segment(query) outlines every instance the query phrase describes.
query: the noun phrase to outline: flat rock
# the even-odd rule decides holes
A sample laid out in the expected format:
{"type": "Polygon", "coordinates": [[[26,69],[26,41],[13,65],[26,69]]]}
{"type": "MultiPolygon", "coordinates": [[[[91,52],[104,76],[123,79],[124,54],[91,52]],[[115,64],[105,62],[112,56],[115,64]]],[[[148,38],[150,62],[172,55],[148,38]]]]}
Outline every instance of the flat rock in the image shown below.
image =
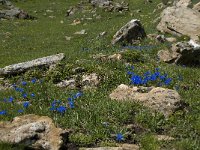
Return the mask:
{"type": "Polygon", "coordinates": [[[167,33],[178,35],[178,36],[185,35],[189,36],[191,39],[199,41],[200,31],[200,14],[199,12],[187,7],[179,7],[173,6],[165,9],[164,10],[161,15],[161,20],[157,27],[158,30],[162,32],[167,33]]]}
{"type": "Polygon", "coordinates": [[[20,63],[7,66],[3,68],[0,68],[0,76],[5,75],[11,75],[21,73],[33,68],[44,66],[49,66],[56,63],[60,62],[64,57],[64,53],[60,53],[60,54],[53,55],[41,58],[40,58],[30,61],[20,63]]]}
{"type": "Polygon", "coordinates": [[[120,42],[124,42],[133,43],[135,41],[143,39],[147,36],[146,35],[144,28],[143,29],[142,25],[139,20],[135,19],[132,20],[125,25],[118,31],[116,33],[113,37],[112,42],[112,44],[115,44],[120,42]]]}
{"type": "Polygon", "coordinates": [[[158,87],[130,87],[126,85],[122,84],[121,84],[110,94],[110,98],[114,100],[123,101],[131,101],[138,102],[144,105],[145,106],[162,113],[166,116],[167,116],[173,112],[177,107],[176,104],[180,102],[181,99],[179,94],[174,90],[158,87]]]}
{"type": "Polygon", "coordinates": [[[118,147],[104,147],[90,148],[81,148],[78,150],[139,150],[139,146],[138,146],[134,144],[121,144],[123,145],[119,145],[118,147]]]}
{"type": "Polygon", "coordinates": [[[62,134],[68,134],[68,132],[56,127],[53,123],[52,119],[46,116],[39,116],[31,114],[27,115],[16,117],[10,122],[0,122],[0,141],[5,142],[16,144],[24,144],[28,146],[32,147],[36,149],[55,150],[59,150],[64,143],[63,142],[62,138],[62,134]]]}
{"type": "Polygon", "coordinates": [[[162,61],[163,61],[167,63],[172,63],[184,65],[196,65],[200,64],[200,45],[199,45],[192,40],[189,41],[191,42],[180,42],[173,44],[170,50],[168,49],[159,51],[157,55],[161,62],[162,61]]]}

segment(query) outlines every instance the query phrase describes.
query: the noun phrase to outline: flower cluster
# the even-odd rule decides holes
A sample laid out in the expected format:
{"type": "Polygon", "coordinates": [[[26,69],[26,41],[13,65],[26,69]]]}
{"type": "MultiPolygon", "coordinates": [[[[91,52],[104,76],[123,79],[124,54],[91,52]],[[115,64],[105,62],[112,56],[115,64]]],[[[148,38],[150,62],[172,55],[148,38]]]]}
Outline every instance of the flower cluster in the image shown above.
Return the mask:
{"type": "Polygon", "coordinates": [[[50,110],[56,112],[63,114],[66,112],[67,108],[67,106],[72,109],[76,107],[75,106],[74,101],[78,98],[82,96],[82,94],[83,93],[79,92],[77,93],[71,97],[68,98],[67,101],[68,99],[68,103],[65,107],[64,104],[62,101],[58,100],[54,100],[51,104],[50,110]]]}
{"type": "MultiPolygon", "coordinates": [[[[127,73],[130,77],[131,84],[136,85],[146,85],[151,82],[157,82],[158,84],[158,86],[169,85],[171,84],[172,80],[172,78],[169,78],[167,74],[163,74],[161,73],[159,68],[156,68],[154,72],[152,74],[150,71],[146,71],[143,75],[139,75],[137,74],[133,71],[127,71],[127,73]]],[[[132,70],[134,70],[134,67],[132,67],[132,70]]]]}

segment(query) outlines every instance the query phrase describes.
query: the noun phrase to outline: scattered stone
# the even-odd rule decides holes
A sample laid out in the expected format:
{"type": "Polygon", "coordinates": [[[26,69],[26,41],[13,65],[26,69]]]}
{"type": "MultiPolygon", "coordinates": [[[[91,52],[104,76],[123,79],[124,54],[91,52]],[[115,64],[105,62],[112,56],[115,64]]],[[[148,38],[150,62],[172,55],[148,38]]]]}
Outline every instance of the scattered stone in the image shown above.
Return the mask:
{"type": "Polygon", "coordinates": [[[77,25],[81,23],[82,22],[78,19],[73,20],[73,23],[69,25],[77,25]]]}
{"type": "Polygon", "coordinates": [[[31,16],[26,12],[18,8],[13,5],[12,4],[10,1],[6,0],[1,0],[0,3],[1,6],[2,4],[5,9],[4,10],[0,10],[0,19],[12,19],[16,18],[21,19],[35,19],[35,17],[31,16]]]}
{"type": "Polygon", "coordinates": [[[97,54],[96,54],[92,56],[92,58],[97,60],[104,61],[110,61],[108,60],[113,61],[118,61],[122,60],[122,54],[120,53],[118,53],[110,55],[105,55],[101,53],[97,54]]]}
{"type": "Polygon", "coordinates": [[[196,4],[193,6],[193,9],[198,11],[199,13],[200,11],[200,2],[196,4]]]}
{"type": "Polygon", "coordinates": [[[138,40],[144,39],[146,36],[145,30],[144,29],[141,24],[139,20],[135,19],[133,19],[124,26],[118,31],[116,33],[113,37],[112,44],[115,44],[120,42],[124,42],[133,43],[138,40]]]}
{"type": "Polygon", "coordinates": [[[67,136],[65,137],[66,139],[70,131],[65,131],[60,128],[56,128],[54,124],[53,123],[52,119],[46,116],[39,116],[31,114],[30,114],[28,115],[27,115],[16,117],[10,122],[0,122],[0,137],[1,135],[0,141],[5,142],[16,144],[24,144],[30,147],[37,149],[54,150],[58,150],[65,144],[63,140],[63,136],[67,136]]]}
{"type": "Polygon", "coordinates": [[[165,39],[167,40],[165,41],[171,42],[169,43],[173,43],[177,42],[177,39],[173,37],[169,37],[165,39]]]}
{"type": "Polygon", "coordinates": [[[166,39],[164,35],[157,35],[156,38],[156,40],[162,43],[163,43],[167,40],[166,39]]]}
{"type": "Polygon", "coordinates": [[[57,17],[55,16],[49,16],[49,18],[53,19],[57,17]]]}
{"type": "Polygon", "coordinates": [[[65,35],[65,39],[68,41],[70,41],[72,37],[66,36],[65,35]]]}
{"type": "Polygon", "coordinates": [[[97,39],[106,35],[108,33],[105,31],[100,33],[99,34],[96,38],[97,38],[97,39]]]}
{"type": "Polygon", "coordinates": [[[165,62],[168,63],[172,63],[184,65],[195,65],[200,63],[200,45],[199,45],[192,40],[189,42],[180,42],[173,44],[171,50],[162,50],[158,52],[158,56],[160,60],[165,62]]]}
{"type": "Polygon", "coordinates": [[[169,7],[164,10],[161,15],[161,20],[157,27],[157,28],[159,31],[173,34],[180,36],[182,35],[186,35],[190,37],[191,39],[199,41],[200,31],[200,13],[190,8],[186,7],[181,7],[171,6],[173,7],[169,7]]]}
{"type": "Polygon", "coordinates": [[[179,94],[174,90],[158,87],[130,87],[126,85],[122,84],[121,84],[110,94],[110,98],[115,100],[124,101],[133,101],[138,102],[144,105],[145,106],[164,114],[166,116],[170,115],[177,107],[177,103],[179,103],[181,99],[179,94]]]}
{"type": "Polygon", "coordinates": [[[175,138],[165,135],[155,135],[155,138],[159,141],[170,141],[175,140],[175,138]]]}
{"type": "Polygon", "coordinates": [[[66,16],[70,16],[74,14],[75,14],[75,13],[77,10],[77,8],[73,7],[71,7],[67,10],[66,15],[66,16]]]}
{"type": "Polygon", "coordinates": [[[64,59],[64,55],[65,54],[62,53],[54,55],[41,58],[40,58],[30,61],[20,63],[7,66],[3,68],[0,68],[0,76],[9,75],[17,74],[20,73],[24,72],[33,68],[45,66],[49,66],[53,64],[55,64],[59,62],[64,59]]]}
{"type": "Polygon", "coordinates": [[[90,73],[92,74],[87,74],[82,76],[82,82],[81,83],[84,89],[88,89],[93,88],[98,86],[100,82],[99,76],[95,73],[90,73]]]}
{"type": "Polygon", "coordinates": [[[88,33],[85,32],[87,31],[83,29],[83,30],[75,32],[74,34],[79,35],[83,35],[88,33]]]}
{"type": "Polygon", "coordinates": [[[76,85],[76,83],[75,79],[72,79],[68,80],[64,80],[57,84],[56,85],[57,87],[64,88],[66,87],[71,89],[75,89],[76,85]]]}
{"type": "Polygon", "coordinates": [[[81,148],[78,150],[139,150],[139,146],[134,144],[119,144],[119,146],[117,147],[105,147],[91,148],[81,148]]]}
{"type": "Polygon", "coordinates": [[[120,3],[111,1],[112,0],[92,0],[88,1],[95,7],[96,6],[102,8],[106,11],[113,12],[111,11],[118,12],[127,11],[129,10],[128,3],[125,3],[124,1],[120,3]]]}

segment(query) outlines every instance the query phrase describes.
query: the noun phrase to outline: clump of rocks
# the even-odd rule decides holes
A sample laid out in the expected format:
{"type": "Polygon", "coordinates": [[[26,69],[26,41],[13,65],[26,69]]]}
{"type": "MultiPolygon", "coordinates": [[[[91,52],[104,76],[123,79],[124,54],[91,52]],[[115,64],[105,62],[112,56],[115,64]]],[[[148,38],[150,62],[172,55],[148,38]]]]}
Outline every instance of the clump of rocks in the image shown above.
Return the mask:
{"type": "Polygon", "coordinates": [[[1,4],[4,9],[2,10],[0,10],[0,19],[12,19],[16,18],[21,19],[34,19],[36,18],[30,15],[25,11],[20,9],[20,8],[15,7],[10,1],[6,0],[0,0],[0,6],[1,4]]]}
{"type": "Polygon", "coordinates": [[[200,45],[196,43],[192,40],[191,40],[188,42],[185,41],[172,44],[171,49],[162,50],[158,52],[158,58],[161,60],[159,61],[163,61],[167,63],[171,63],[183,65],[199,65],[200,63],[200,45]]]}

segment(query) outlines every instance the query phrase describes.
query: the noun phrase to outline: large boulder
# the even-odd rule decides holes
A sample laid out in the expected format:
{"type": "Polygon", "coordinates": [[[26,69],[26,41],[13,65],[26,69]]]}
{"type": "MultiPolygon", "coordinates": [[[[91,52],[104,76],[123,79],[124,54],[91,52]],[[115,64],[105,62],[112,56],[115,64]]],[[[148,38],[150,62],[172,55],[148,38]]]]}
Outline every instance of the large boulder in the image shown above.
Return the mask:
{"type": "Polygon", "coordinates": [[[180,96],[176,91],[169,89],[158,87],[130,87],[126,85],[122,84],[121,84],[110,94],[110,98],[114,100],[123,101],[131,101],[138,102],[145,106],[157,111],[167,116],[173,112],[178,106],[177,105],[180,101],[181,100],[180,96]]]}
{"type": "Polygon", "coordinates": [[[118,31],[116,33],[113,37],[112,42],[112,44],[115,44],[121,42],[134,43],[134,41],[140,40],[145,38],[146,36],[146,34],[144,28],[143,29],[142,25],[139,20],[135,19],[132,20],[125,25],[118,31]]]}
{"type": "Polygon", "coordinates": [[[195,42],[191,40],[190,42],[180,42],[173,44],[170,50],[162,50],[158,52],[158,58],[161,60],[159,61],[163,61],[167,63],[172,63],[184,65],[196,65],[200,64],[200,45],[196,44],[195,42]]]}
{"type": "Polygon", "coordinates": [[[180,7],[174,6],[164,9],[161,15],[161,20],[157,27],[158,30],[162,32],[174,34],[179,36],[184,35],[186,35],[190,37],[191,39],[199,41],[200,31],[200,13],[190,8],[181,6],[180,7]]]}
{"type": "Polygon", "coordinates": [[[30,61],[20,63],[7,66],[3,68],[0,68],[0,76],[9,75],[11,75],[21,73],[33,68],[44,66],[49,66],[55,64],[59,62],[65,57],[63,53],[58,54],[54,55],[53,55],[41,58],[40,58],[30,61]]]}
{"type": "Polygon", "coordinates": [[[27,115],[16,117],[10,122],[0,122],[0,141],[2,142],[6,142],[16,144],[24,144],[28,146],[28,147],[32,147],[36,149],[55,150],[59,150],[64,143],[63,138],[64,134],[66,137],[68,133],[69,132],[55,127],[51,118],[44,116],[39,116],[31,114],[27,115]]]}

